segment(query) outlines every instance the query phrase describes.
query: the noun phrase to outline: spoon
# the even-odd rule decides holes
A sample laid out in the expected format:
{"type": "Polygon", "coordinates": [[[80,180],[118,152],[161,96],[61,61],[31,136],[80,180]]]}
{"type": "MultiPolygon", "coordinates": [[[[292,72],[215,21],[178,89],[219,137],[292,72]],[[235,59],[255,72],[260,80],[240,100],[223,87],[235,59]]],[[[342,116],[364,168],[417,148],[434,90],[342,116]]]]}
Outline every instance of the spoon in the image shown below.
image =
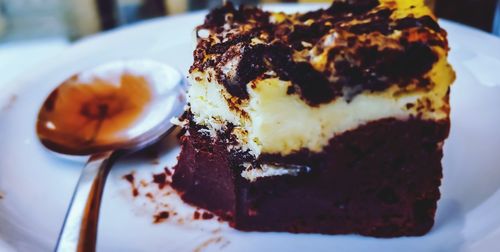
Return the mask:
{"type": "Polygon", "coordinates": [[[149,60],[131,60],[108,63],[80,73],[69,78],[56,88],[47,98],[39,111],[37,123],[37,133],[42,145],[55,152],[68,155],[90,155],[75,190],[60,233],[55,251],[95,251],[100,203],[107,175],[113,163],[120,157],[140,150],[161,140],[175,129],[169,121],[172,117],[181,113],[185,102],[182,77],[177,70],[161,63],[149,60]]]}

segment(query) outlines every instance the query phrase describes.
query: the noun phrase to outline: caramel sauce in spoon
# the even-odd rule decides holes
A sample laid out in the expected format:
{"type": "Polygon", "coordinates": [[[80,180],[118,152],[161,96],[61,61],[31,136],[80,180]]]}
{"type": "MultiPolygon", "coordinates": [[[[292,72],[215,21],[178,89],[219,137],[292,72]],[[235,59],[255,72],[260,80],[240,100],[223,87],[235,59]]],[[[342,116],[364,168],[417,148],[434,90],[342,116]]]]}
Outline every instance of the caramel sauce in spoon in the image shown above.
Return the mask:
{"type": "Polygon", "coordinates": [[[40,110],[37,126],[37,133],[43,144],[50,149],[60,153],[71,154],[84,154],[98,152],[110,147],[115,143],[123,141],[129,127],[139,120],[146,107],[150,106],[153,95],[146,78],[126,73],[120,77],[119,83],[112,83],[107,80],[96,78],[90,83],[83,83],[76,75],[64,82],[50,94],[40,110]]]}

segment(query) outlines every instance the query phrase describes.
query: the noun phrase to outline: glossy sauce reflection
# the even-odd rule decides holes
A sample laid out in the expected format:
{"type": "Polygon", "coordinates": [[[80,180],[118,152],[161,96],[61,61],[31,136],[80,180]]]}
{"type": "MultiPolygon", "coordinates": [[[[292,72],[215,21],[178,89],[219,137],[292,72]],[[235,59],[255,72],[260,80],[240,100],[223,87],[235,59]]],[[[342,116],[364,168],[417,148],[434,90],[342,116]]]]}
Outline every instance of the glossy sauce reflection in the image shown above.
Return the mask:
{"type": "Polygon", "coordinates": [[[108,81],[96,78],[90,83],[83,83],[75,76],[66,81],[50,94],[40,111],[37,126],[37,132],[43,144],[51,149],[66,153],[80,154],[77,152],[92,150],[99,151],[99,147],[113,142],[117,139],[123,138],[127,129],[139,120],[146,107],[151,103],[152,93],[149,84],[145,78],[125,73],[120,76],[119,83],[112,83],[108,81]]]}

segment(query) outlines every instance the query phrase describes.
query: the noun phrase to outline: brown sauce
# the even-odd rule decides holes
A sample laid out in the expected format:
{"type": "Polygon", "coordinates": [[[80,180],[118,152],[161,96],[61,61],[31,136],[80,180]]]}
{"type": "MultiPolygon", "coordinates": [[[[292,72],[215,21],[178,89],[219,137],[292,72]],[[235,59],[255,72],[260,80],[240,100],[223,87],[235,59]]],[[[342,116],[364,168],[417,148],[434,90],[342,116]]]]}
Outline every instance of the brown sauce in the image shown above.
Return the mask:
{"type": "Polygon", "coordinates": [[[152,95],[148,82],[144,77],[136,76],[124,73],[121,77],[119,85],[97,78],[93,79],[92,83],[83,83],[75,76],[66,81],[50,94],[40,110],[37,125],[37,133],[43,144],[50,149],[59,152],[69,154],[87,154],[94,151],[98,151],[103,146],[109,145],[124,137],[124,133],[140,118],[145,108],[151,101],[152,95]]]}

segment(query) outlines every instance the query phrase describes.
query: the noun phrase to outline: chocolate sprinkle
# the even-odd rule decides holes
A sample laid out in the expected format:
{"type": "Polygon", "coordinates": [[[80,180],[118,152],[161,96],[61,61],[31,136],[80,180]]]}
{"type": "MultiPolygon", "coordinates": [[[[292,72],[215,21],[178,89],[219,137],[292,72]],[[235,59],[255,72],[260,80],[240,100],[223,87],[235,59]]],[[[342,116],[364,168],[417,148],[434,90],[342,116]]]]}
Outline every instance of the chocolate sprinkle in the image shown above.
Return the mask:
{"type": "Polygon", "coordinates": [[[156,224],[160,223],[169,218],[170,214],[170,213],[166,211],[162,211],[162,212],[157,213],[159,214],[154,215],[154,223],[156,224]]]}
{"type": "Polygon", "coordinates": [[[153,183],[156,183],[160,189],[164,188],[167,183],[166,176],[166,174],[164,173],[161,173],[157,174],[153,174],[153,183]]]}
{"type": "Polygon", "coordinates": [[[193,219],[197,220],[200,219],[200,213],[197,211],[196,210],[193,214],[193,219]]]}
{"type": "Polygon", "coordinates": [[[124,175],[123,178],[124,179],[128,181],[129,183],[133,184],[135,179],[134,177],[134,173],[131,173],[124,175]]]}
{"type": "Polygon", "coordinates": [[[133,197],[137,197],[139,195],[139,191],[135,185],[135,179],[134,172],[130,172],[132,173],[127,174],[121,177],[125,180],[131,184],[132,188],[132,195],[133,197]]]}
{"type": "Polygon", "coordinates": [[[205,220],[211,219],[215,216],[212,214],[207,212],[203,212],[202,216],[200,217],[205,220]]]}

